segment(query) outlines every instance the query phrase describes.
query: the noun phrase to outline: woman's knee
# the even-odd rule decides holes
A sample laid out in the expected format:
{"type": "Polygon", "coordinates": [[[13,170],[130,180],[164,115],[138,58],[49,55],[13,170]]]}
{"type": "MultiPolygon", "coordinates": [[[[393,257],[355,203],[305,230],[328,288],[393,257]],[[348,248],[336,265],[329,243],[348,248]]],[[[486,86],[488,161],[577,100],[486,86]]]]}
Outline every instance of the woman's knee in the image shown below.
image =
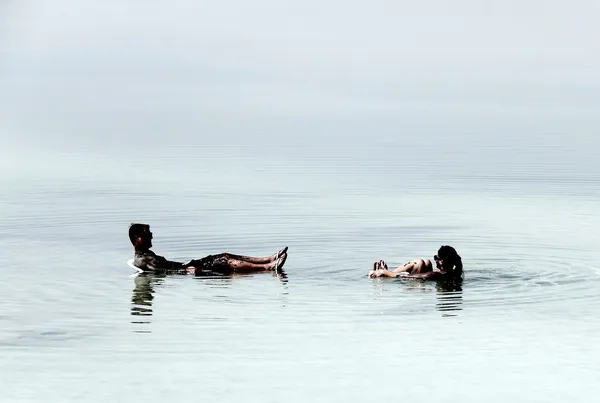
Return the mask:
{"type": "Polygon", "coordinates": [[[425,267],[425,263],[423,259],[416,259],[414,262],[416,271],[419,272],[425,267]]]}
{"type": "Polygon", "coordinates": [[[418,259],[415,261],[416,265],[416,271],[420,273],[430,271],[432,270],[431,261],[428,259],[418,259]]]}

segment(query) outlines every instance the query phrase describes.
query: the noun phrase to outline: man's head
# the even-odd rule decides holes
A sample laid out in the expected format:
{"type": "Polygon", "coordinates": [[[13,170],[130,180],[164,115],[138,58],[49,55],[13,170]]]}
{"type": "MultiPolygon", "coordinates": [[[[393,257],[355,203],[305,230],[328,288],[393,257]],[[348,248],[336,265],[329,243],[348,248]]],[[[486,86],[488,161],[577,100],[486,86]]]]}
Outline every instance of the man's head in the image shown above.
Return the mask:
{"type": "Polygon", "coordinates": [[[150,230],[150,226],[146,224],[135,223],[130,225],[129,232],[129,237],[132,244],[136,249],[150,249],[152,246],[152,234],[150,230]]]}

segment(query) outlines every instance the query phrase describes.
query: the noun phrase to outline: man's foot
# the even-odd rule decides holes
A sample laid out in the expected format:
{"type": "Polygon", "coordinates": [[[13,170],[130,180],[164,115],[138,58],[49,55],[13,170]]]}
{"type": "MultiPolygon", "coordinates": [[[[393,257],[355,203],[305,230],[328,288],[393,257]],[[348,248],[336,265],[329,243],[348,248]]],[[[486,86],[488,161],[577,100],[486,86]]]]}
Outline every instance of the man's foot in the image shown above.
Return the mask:
{"type": "Polygon", "coordinates": [[[287,259],[287,253],[283,252],[283,254],[269,265],[269,270],[277,271],[281,270],[285,263],[287,259]]]}
{"type": "Polygon", "coordinates": [[[276,253],[270,256],[270,261],[273,262],[277,260],[277,259],[281,259],[282,256],[287,253],[288,248],[287,246],[283,248],[276,253]]]}

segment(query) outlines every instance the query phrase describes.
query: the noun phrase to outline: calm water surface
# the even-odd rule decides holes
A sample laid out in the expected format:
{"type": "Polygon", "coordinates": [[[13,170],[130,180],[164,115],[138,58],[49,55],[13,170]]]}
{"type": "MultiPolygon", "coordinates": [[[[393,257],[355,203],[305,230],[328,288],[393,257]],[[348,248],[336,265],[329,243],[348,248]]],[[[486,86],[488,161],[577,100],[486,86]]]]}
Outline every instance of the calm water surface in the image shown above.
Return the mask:
{"type": "Polygon", "coordinates": [[[513,149],[496,145],[444,153],[431,147],[318,149],[275,146],[250,152],[217,147],[207,150],[171,149],[132,160],[119,156],[56,156],[56,161],[70,158],[71,164],[50,164],[44,172],[17,170],[2,176],[0,237],[2,269],[0,288],[0,396],[2,402],[147,402],[178,401],[326,402],[404,399],[408,401],[593,401],[600,393],[600,319],[600,266],[598,262],[600,215],[597,150],[566,145],[539,147],[529,144],[513,149]],[[265,274],[232,278],[213,278],[133,276],[126,262],[133,254],[126,234],[130,222],[146,222],[152,225],[156,253],[183,260],[223,251],[265,256],[288,244],[287,279],[265,274]],[[442,243],[453,245],[464,258],[465,281],[455,286],[366,278],[373,261],[382,258],[394,265],[415,257],[432,257],[442,243]]]}

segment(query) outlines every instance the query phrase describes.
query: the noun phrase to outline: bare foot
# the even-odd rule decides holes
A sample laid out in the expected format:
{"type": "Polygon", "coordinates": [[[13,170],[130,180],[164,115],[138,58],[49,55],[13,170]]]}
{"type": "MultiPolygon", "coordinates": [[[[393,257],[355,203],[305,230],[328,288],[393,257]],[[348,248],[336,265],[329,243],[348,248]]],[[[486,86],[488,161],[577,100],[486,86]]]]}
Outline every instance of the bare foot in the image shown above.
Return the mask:
{"type": "Polygon", "coordinates": [[[277,260],[279,257],[279,259],[284,255],[282,254],[286,254],[288,247],[286,246],[280,250],[275,254],[271,255],[270,258],[271,262],[273,262],[277,260]]]}
{"type": "Polygon", "coordinates": [[[380,277],[381,275],[381,261],[378,262],[374,262],[373,266],[373,270],[369,273],[369,277],[371,278],[380,277]]]}
{"type": "Polygon", "coordinates": [[[287,253],[283,252],[284,253],[278,257],[275,261],[270,264],[269,270],[277,271],[281,270],[285,263],[287,259],[287,253]]]}
{"type": "Polygon", "coordinates": [[[382,260],[379,261],[374,263],[374,265],[373,270],[369,273],[369,277],[371,278],[384,277],[394,277],[394,273],[389,271],[388,265],[382,260]]]}
{"type": "Polygon", "coordinates": [[[386,275],[387,271],[382,269],[380,270],[379,270],[372,272],[371,277],[371,278],[386,277],[386,275]]]}

